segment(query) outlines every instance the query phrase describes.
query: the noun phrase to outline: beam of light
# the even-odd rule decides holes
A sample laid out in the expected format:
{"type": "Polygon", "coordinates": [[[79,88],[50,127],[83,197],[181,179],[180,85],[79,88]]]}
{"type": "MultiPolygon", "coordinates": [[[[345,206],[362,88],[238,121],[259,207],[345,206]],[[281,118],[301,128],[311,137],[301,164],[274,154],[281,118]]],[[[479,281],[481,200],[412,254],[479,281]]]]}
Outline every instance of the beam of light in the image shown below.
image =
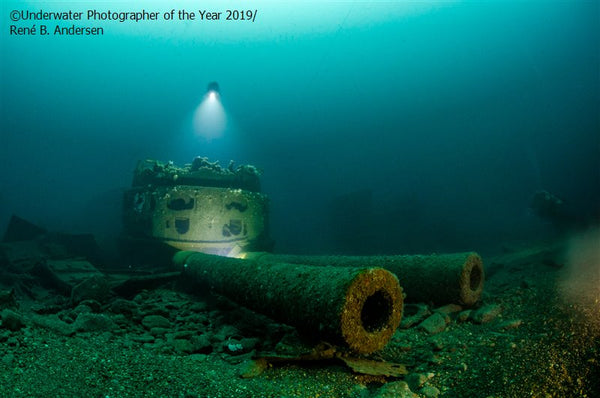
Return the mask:
{"type": "Polygon", "coordinates": [[[223,107],[221,103],[219,94],[215,91],[209,91],[204,97],[202,101],[195,111],[193,120],[194,130],[196,134],[208,140],[214,139],[221,136],[226,126],[226,115],[223,107]]]}

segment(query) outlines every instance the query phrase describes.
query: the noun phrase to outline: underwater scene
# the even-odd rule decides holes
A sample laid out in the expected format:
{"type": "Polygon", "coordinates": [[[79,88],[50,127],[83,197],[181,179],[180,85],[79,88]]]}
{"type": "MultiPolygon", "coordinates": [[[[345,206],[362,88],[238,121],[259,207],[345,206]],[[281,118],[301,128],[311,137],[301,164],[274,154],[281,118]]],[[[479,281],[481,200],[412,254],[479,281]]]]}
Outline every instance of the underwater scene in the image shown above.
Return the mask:
{"type": "Polygon", "coordinates": [[[600,2],[596,0],[448,1],[153,0],[53,1],[2,0],[0,14],[0,397],[351,398],[600,398],[600,2]]]}

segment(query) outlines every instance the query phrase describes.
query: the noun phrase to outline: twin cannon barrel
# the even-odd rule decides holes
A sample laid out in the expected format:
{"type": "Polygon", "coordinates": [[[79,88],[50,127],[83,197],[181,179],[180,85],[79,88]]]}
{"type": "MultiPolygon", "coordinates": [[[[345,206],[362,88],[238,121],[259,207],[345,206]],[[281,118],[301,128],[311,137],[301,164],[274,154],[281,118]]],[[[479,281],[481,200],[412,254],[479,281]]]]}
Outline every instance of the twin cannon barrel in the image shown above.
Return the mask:
{"type": "Polygon", "coordinates": [[[208,288],[229,298],[255,311],[262,313],[282,322],[295,326],[309,336],[342,345],[359,354],[367,354],[383,349],[396,330],[402,318],[404,295],[409,301],[427,302],[436,304],[459,303],[469,306],[479,301],[483,288],[484,271],[481,259],[476,253],[465,253],[424,256],[306,256],[278,255],[266,253],[248,253],[245,260],[210,255],[196,252],[181,251],[174,256],[174,263],[181,269],[183,278],[201,288],[208,288]]]}

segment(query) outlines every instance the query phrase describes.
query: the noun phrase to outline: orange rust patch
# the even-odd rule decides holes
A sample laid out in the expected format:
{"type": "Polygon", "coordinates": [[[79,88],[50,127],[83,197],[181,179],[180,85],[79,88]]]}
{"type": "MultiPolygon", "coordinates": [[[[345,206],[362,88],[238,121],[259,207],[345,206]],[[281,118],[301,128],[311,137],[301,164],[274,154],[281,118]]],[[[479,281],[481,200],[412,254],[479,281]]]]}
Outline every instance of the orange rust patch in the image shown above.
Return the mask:
{"type": "Polygon", "coordinates": [[[484,280],[484,269],[481,257],[475,253],[471,253],[466,259],[464,263],[460,277],[459,285],[460,291],[460,299],[462,303],[469,306],[474,304],[479,300],[483,290],[484,280]]]}
{"type": "Polygon", "coordinates": [[[341,315],[341,333],[344,340],[353,351],[363,354],[368,354],[380,350],[388,343],[399,324],[402,316],[403,306],[403,297],[402,290],[395,275],[382,268],[370,268],[359,274],[352,282],[346,292],[346,296],[341,315]],[[376,314],[379,320],[374,328],[364,324],[365,310],[382,311],[382,314],[376,314]],[[365,308],[365,302],[375,296],[382,298],[384,302],[375,308],[365,308]]]}

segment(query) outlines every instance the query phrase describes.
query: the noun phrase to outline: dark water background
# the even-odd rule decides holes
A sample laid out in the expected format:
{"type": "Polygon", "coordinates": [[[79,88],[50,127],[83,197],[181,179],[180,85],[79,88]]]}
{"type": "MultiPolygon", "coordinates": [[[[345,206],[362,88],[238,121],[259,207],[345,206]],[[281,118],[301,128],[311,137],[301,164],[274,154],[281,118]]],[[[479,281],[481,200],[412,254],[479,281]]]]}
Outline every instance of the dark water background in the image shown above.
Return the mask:
{"type": "MultiPolygon", "coordinates": [[[[13,9],[68,10],[71,5],[8,1],[2,5],[0,231],[12,212],[55,231],[94,233],[107,242],[119,233],[121,192],[129,186],[137,160],[151,158],[183,164],[200,154],[227,164],[231,158],[263,169],[263,190],[271,199],[271,230],[278,252],[388,252],[401,253],[460,250],[495,250],[505,241],[536,238],[549,232],[549,227],[527,209],[535,191],[543,188],[565,199],[582,217],[597,218],[600,204],[600,14],[598,1],[555,1],[438,3],[370,2],[342,3],[256,3],[259,14],[255,24],[131,24],[105,23],[104,37],[16,37],[8,35],[8,13],[13,9]],[[222,137],[211,141],[195,136],[190,117],[213,79],[219,82],[229,125],[222,137]]],[[[108,3],[122,10],[148,8],[168,10],[171,4],[108,3]]]]}

